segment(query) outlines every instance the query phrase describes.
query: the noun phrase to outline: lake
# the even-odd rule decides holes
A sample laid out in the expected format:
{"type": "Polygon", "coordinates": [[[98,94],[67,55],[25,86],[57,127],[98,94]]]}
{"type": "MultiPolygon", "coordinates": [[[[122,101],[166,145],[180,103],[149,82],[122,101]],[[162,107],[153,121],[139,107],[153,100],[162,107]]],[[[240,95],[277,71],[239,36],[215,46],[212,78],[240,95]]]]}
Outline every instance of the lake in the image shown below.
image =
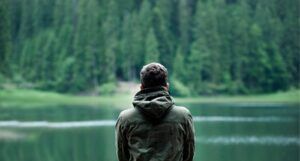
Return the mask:
{"type": "MultiPolygon", "coordinates": [[[[114,127],[115,121],[121,109],[109,107],[90,107],[50,106],[48,107],[26,108],[15,107],[5,108],[0,106],[0,161],[116,161],[114,141],[114,127]]],[[[253,104],[239,103],[231,104],[186,104],[193,116],[196,133],[196,148],[194,161],[299,161],[300,142],[299,137],[299,116],[300,114],[299,105],[281,104],[253,104]]]]}

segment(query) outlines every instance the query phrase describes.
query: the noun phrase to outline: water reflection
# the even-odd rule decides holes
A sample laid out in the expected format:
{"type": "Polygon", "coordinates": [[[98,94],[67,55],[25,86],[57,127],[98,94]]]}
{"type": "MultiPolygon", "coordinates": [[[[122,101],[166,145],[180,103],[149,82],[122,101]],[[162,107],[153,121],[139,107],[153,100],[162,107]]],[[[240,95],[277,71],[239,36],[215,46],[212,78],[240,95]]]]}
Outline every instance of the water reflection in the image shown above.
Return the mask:
{"type": "Polygon", "coordinates": [[[92,127],[110,126],[114,126],[115,125],[115,121],[113,120],[96,120],[94,121],[79,121],[61,122],[57,122],[39,121],[30,121],[26,122],[16,121],[0,121],[0,127],[13,128],[64,128],[62,129],[69,128],[73,128],[92,127]]]}
{"type": "MultiPolygon", "coordinates": [[[[23,108],[0,108],[0,161],[65,161],[116,161],[114,141],[114,126],[120,110],[116,108],[88,107],[48,107],[27,109],[23,108]]],[[[300,147],[299,134],[299,107],[294,105],[260,105],[256,105],[220,104],[216,105],[198,104],[190,104],[189,107],[194,119],[196,134],[196,146],[195,161],[263,161],[267,160],[278,161],[292,161],[299,160],[299,151],[300,147]]]]}
{"type": "Polygon", "coordinates": [[[269,116],[261,117],[240,117],[218,116],[194,116],[193,118],[194,122],[239,122],[237,123],[242,122],[290,122],[295,121],[295,119],[286,117],[269,116]]]}
{"type": "Polygon", "coordinates": [[[198,137],[196,138],[196,142],[203,144],[207,144],[226,145],[243,144],[247,144],[266,145],[278,145],[283,146],[296,145],[300,146],[300,139],[297,137],[277,136],[219,136],[215,137],[207,137],[201,138],[203,137],[198,137]]]}
{"type": "MultiPolygon", "coordinates": [[[[101,120],[81,121],[77,121],[59,122],[37,121],[25,121],[27,122],[18,121],[12,120],[14,121],[0,121],[0,127],[13,128],[70,128],[91,127],[112,126],[114,126],[116,122],[115,120],[101,120]]],[[[291,122],[296,120],[292,118],[282,117],[271,116],[265,117],[237,117],[209,116],[193,116],[193,120],[195,123],[198,122],[238,122],[236,123],[243,122],[291,122]]]]}

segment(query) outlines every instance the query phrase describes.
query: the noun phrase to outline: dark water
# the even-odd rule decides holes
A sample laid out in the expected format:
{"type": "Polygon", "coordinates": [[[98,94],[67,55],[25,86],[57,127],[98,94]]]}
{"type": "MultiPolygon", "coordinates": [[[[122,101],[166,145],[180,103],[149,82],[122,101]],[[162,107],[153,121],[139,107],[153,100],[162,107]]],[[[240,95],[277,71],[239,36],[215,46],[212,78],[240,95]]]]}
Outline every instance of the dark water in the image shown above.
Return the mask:
{"type": "MultiPolygon", "coordinates": [[[[0,107],[0,161],[116,161],[114,142],[114,121],[117,117],[120,111],[115,108],[97,107],[63,107],[47,107],[30,109],[10,108],[6,108],[0,107]]],[[[300,142],[299,137],[299,105],[259,104],[192,104],[187,104],[194,118],[196,133],[196,144],[195,161],[299,161],[300,142]]]]}

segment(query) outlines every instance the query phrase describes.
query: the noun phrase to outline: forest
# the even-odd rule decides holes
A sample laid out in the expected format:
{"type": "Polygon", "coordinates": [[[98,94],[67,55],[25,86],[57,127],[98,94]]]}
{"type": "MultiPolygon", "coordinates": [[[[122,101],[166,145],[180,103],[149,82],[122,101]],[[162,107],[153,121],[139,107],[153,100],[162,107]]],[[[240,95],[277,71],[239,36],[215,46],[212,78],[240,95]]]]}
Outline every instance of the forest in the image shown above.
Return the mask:
{"type": "Polygon", "coordinates": [[[75,94],[94,90],[109,84],[114,84],[119,81],[139,81],[139,71],[144,64],[155,61],[164,64],[168,69],[171,89],[175,95],[244,94],[266,93],[289,90],[300,86],[300,17],[299,0],[153,0],[11,0],[0,0],[0,85],[11,84],[21,87],[75,94]]]}

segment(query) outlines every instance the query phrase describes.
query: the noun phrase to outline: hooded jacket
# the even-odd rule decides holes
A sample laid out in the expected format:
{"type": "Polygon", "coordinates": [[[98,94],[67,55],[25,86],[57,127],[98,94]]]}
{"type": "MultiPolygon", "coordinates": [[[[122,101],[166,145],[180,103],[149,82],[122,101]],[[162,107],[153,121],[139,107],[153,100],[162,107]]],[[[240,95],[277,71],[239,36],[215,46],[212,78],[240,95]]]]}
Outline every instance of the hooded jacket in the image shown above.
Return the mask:
{"type": "Polygon", "coordinates": [[[116,144],[117,154],[119,161],[192,161],[194,153],[194,128],[191,115],[188,109],[184,107],[175,106],[172,98],[166,90],[162,87],[158,87],[154,88],[150,88],[139,91],[134,98],[133,104],[134,108],[127,109],[121,112],[116,124],[116,144]]]}

